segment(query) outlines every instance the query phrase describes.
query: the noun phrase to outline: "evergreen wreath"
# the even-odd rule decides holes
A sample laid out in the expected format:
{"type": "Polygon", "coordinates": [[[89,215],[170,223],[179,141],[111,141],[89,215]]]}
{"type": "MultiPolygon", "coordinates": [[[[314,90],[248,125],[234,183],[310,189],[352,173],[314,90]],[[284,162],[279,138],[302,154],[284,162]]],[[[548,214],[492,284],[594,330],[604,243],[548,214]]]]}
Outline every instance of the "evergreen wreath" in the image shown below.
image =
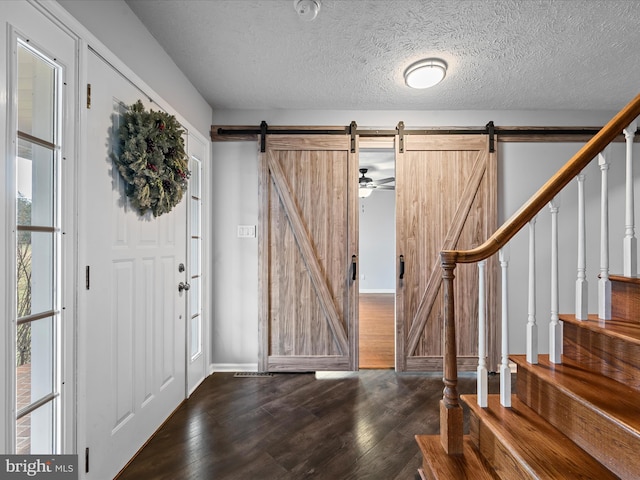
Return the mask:
{"type": "Polygon", "coordinates": [[[186,190],[190,172],[188,168],[188,157],[185,152],[183,136],[185,132],[175,117],[162,111],[146,110],[139,99],[125,114],[119,130],[121,153],[115,156],[115,161],[119,171],[126,184],[125,191],[131,202],[141,216],[150,210],[154,217],[170,212],[181,200],[186,190]]]}

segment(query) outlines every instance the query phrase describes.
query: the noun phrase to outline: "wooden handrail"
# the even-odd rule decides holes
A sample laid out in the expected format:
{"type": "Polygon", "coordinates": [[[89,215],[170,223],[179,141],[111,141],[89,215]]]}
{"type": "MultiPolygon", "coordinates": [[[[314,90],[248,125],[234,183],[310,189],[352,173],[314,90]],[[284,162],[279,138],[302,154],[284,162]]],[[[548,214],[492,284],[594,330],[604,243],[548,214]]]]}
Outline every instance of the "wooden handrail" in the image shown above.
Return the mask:
{"type": "Polygon", "coordinates": [[[640,115],[640,93],[615,116],[547,182],[505,223],[486,241],[478,247],[470,250],[446,250],[439,252],[443,274],[444,313],[444,387],[443,397],[440,403],[440,439],[446,454],[455,455],[463,453],[463,425],[462,408],[458,402],[457,381],[457,363],[454,294],[454,273],[457,263],[472,263],[484,260],[495,254],[546,205],[629,125],[640,115]]]}
{"type": "Polygon", "coordinates": [[[441,252],[441,256],[446,255],[449,263],[472,263],[487,259],[507,244],[509,240],[545,206],[609,144],[640,115],[640,93],[616,115],[586,144],[507,221],[487,240],[481,245],[473,249],[467,250],[450,250],[441,252]]]}

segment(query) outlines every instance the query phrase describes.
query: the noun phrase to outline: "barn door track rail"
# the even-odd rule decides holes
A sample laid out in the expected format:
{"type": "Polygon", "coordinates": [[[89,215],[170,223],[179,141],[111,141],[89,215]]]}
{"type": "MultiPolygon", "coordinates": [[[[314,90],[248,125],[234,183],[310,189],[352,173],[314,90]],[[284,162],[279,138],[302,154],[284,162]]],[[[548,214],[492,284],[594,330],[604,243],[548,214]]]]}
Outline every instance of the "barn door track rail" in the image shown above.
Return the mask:
{"type": "MultiPolygon", "coordinates": [[[[495,126],[493,121],[489,121],[484,127],[431,127],[407,129],[403,121],[399,122],[395,129],[383,129],[371,127],[359,127],[354,120],[347,126],[270,126],[263,120],[258,127],[244,126],[212,126],[210,132],[211,140],[215,142],[228,141],[260,140],[260,152],[266,152],[266,135],[349,135],[351,139],[350,147],[353,154],[356,149],[357,137],[393,137],[398,136],[398,145],[400,153],[404,153],[404,140],[406,135],[489,135],[489,151],[494,153],[496,141],[507,142],[585,142],[590,140],[602,127],[545,127],[541,126],[533,127],[521,126],[503,127],[495,126]]],[[[624,136],[620,135],[615,141],[624,141],[624,136]]],[[[640,137],[636,134],[635,141],[640,141],[640,137]]]]}

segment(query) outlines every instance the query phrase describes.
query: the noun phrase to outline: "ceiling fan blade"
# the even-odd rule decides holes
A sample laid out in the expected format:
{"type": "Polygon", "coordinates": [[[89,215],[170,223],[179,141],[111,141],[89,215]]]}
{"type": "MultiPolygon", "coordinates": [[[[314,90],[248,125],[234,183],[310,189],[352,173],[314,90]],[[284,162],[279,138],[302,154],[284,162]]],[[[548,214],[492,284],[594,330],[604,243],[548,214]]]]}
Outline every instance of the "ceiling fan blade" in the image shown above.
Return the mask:
{"type": "Polygon", "coordinates": [[[395,181],[395,177],[389,177],[387,178],[382,179],[378,180],[374,180],[377,185],[387,184],[386,183],[394,182],[395,181]]]}
{"type": "Polygon", "coordinates": [[[382,190],[395,190],[395,187],[390,185],[379,185],[375,188],[382,190]]]}

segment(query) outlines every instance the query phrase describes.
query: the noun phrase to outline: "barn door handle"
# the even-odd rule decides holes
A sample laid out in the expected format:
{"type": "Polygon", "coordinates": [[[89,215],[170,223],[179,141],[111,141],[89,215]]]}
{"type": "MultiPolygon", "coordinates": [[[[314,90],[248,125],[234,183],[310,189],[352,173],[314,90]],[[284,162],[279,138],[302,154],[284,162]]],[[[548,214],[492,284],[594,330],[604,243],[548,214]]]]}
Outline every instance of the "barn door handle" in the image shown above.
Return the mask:
{"type": "Polygon", "coordinates": [[[405,271],[405,264],[404,255],[400,255],[400,269],[399,278],[402,279],[403,279],[405,271]]]}
{"type": "Polygon", "coordinates": [[[357,268],[356,255],[352,255],[352,260],[351,264],[352,268],[352,281],[355,281],[357,278],[357,268]]]}

